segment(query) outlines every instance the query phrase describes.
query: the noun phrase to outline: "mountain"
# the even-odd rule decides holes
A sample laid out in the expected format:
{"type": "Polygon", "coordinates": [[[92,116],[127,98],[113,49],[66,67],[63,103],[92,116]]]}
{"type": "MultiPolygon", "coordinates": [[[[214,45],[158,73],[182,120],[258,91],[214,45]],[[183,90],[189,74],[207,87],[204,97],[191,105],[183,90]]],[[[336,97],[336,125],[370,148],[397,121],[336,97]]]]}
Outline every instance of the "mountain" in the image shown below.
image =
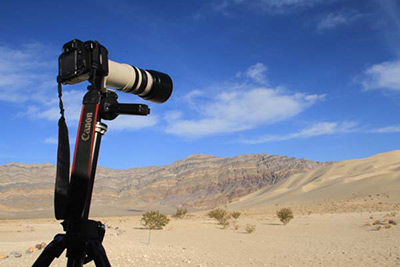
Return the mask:
{"type": "MultiPolygon", "coordinates": [[[[98,167],[92,203],[92,215],[120,215],[143,210],[154,209],[173,210],[177,207],[186,207],[190,209],[204,209],[211,208],[231,202],[258,190],[262,188],[268,188],[294,174],[306,172],[327,164],[318,162],[281,156],[262,154],[236,156],[232,158],[224,158],[207,155],[194,155],[169,165],[121,170],[117,170],[98,167]]],[[[0,167],[0,218],[52,216],[55,173],[56,167],[50,164],[34,164],[10,163],[0,167]]]]}
{"type": "Polygon", "coordinates": [[[374,210],[381,210],[377,207],[389,206],[400,210],[400,150],[377,154],[367,158],[361,159],[349,160],[322,165],[309,172],[295,174],[287,179],[282,180],[273,187],[266,187],[258,191],[241,198],[238,202],[233,203],[229,208],[236,209],[245,209],[252,208],[257,209],[280,205],[298,205],[302,203],[305,206],[315,203],[320,206],[324,202],[330,202],[330,205],[323,205],[323,209],[332,208],[333,211],[340,207],[332,207],[339,205],[357,205],[357,210],[368,210],[375,204],[374,210]]]}

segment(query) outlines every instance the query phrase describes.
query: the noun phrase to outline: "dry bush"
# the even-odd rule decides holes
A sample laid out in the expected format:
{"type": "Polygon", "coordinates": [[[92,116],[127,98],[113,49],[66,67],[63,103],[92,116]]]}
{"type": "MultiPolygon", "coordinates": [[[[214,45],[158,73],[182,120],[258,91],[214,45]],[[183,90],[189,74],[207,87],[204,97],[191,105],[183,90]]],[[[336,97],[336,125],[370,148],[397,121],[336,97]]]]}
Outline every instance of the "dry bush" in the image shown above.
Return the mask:
{"type": "Polygon", "coordinates": [[[380,220],[376,220],[373,224],[374,225],[384,225],[385,223],[380,220]]]}
{"type": "Polygon", "coordinates": [[[217,220],[219,225],[222,225],[224,230],[225,229],[228,228],[230,224],[231,214],[226,211],[227,210],[220,209],[216,209],[211,211],[207,214],[209,216],[207,217],[213,218],[217,220]]]}
{"type": "Polygon", "coordinates": [[[276,212],[278,213],[276,213],[281,222],[285,225],[292,219],[294,218],[294,216],[292,210],[289,208],[283,208],[280,210],[276,212]]]}
{"type": "Polygon", "coordinates": [[[255,232],[256,228],[256,226],[251,224],[247,224],[245,228],[246,232],[250,234],[254,232],[255,232]]]}
{"type": "Polygon", "coordinates": [[[170,220],[166,215],[161,213],[158,211],[149,211],[142,215],[141,222],[142,224],[150,229],[157,229],[157,230],[161,229],[168,224],[170,220]]]}
{"type": "Polygon", "coordinates": [[[186,217],[187,213],[187,209],[185,208],[178,208],[175,214],[171,216],[174,218],[181,219],[182,219],[186,217]]]}
{"type": "Polygon", "coordinates": [[[391,225],[389,224],[387,224],[383,226],[385,227],[383,228],[387,229],[391,228],[391,225]]]}
{"type": "Polygon", "coordinates": [[[218,221],[223,220],[225,218],[229,218],[230,216],[230,215],[226,210],[220,209],[215,209],[207,213],[208,217],[216,219],[218,221]]]}
{"type": "Polygon", "coordinates": [[[233,211],[235,212],[231,212],[231,217],[235,218],[233,219],[238,219],[240,217],[241,213],[242,212],[233,211]]]}
{"type": "Polygon", "coordinates": [[[238,230],[240,227],[240,225],[235,221],[233,221],[232,224],[232,226],[234,230],[238,230]]]}
{"type": "Polygon", "coordinates": [[[230,220],[226,218],[224,218],[220,220],[219,223],[221,226],[222,224],[222,229],[226,229],[228,228],[230,224],[230,220]]]}

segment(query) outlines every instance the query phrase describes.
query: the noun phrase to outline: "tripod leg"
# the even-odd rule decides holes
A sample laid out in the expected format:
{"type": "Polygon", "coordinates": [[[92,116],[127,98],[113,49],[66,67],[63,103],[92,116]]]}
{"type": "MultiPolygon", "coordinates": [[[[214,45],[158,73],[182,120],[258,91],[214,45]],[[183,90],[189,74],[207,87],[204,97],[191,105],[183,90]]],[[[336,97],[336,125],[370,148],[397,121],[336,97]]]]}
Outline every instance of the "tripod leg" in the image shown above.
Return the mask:
{"type": "Polygon", "coordinates": [[[88,257],[89,262],[92,258],[94,261],[96,266],[99,267],[111,267],[110,263],[107,257],[106,252],[104,248],[101,243],[97,240],[91,240],[87,242],[86,246],[86,250],[88,257]]]}
{"type": "Polygon", "coordinates": [[[65,234],[59,234],[54,237],[54,238],[46,247],[39,257],[34,263],[31,267],[45,267],[50,266],[55,257],[59,257],[65,249],[67,245],[66,242],[65,238],[65,234]]]}

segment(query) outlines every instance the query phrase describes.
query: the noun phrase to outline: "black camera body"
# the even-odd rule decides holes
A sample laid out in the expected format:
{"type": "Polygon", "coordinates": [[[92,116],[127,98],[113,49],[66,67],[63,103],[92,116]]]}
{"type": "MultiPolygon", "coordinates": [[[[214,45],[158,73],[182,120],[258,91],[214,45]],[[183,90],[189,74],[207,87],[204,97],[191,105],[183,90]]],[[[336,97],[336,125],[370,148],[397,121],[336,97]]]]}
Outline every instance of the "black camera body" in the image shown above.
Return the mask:
{"type": "Polygon", "coordinates": [[[91,41],[83,42],[77,39],[75,39],[63,45],[62,49],[63,53],[59,56],[59,74],[57,78],[57,81],[64,84],[75,84],[86,80],[90,80],[94,70],[96,70],[96,75],[103,76],[108,76],[108,52],[106,48],[97,42],[91,41]]]}
{"type": "Polygon", "coordinates": [[[171,77],[164,73],[153,70],[146,70],[130,65],[109,60],[108,55],[108,50],[97,41],[89,41],[83,42],[77,39],[75,39],[63,45],[62,53],[59,57],[59,74],[56,82],[64,84],[76,84],[88,80],[94,87],[103,89],[107,87],[110,87],[120,91],[137,95],[146,100],[157,103],[164,103],[171,96],[173,85],[171,77]]]}

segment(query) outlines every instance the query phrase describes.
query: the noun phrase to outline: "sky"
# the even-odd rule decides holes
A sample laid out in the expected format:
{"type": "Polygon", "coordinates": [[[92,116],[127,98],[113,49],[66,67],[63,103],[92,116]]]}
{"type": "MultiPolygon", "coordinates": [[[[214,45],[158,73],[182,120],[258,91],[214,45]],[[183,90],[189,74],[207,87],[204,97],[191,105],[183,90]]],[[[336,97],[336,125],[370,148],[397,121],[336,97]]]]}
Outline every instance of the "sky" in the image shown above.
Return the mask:
{"type": "MultiPolygon", "coordinates": [[[[37,163],[56,163],[58,106],[56,77],[58,73],[58,60],[63,44],[73,39],[97,40],[108,49],[110,59],[142,68],[165,72],[172,77],[174,88],[171,98],[163,104],[152,103],[133,95],[117,91],[120,103],[140,103],[149,105],[151,113],[148,117],[120,116],[112,121],[107,121],[108,131],[102,139],[98,165],[116,169],[168,164],[194,154],[204,154],[222,157],[231,157],[244,154],[263,153],[322,161],[336,161],[367,157],[377,153],[400,149],[400,2],[393,0],[218,0],[163,1],[93,0],[73,1],[13,1],[5,0],[0,9],[0,116],[1,121],[0,144],[0,165],[12,162],[37,163]]],[[[63,92],[72,153],[82,101],[88,82],[83,82],[75,85],[64,85],[63,92]]]]}

